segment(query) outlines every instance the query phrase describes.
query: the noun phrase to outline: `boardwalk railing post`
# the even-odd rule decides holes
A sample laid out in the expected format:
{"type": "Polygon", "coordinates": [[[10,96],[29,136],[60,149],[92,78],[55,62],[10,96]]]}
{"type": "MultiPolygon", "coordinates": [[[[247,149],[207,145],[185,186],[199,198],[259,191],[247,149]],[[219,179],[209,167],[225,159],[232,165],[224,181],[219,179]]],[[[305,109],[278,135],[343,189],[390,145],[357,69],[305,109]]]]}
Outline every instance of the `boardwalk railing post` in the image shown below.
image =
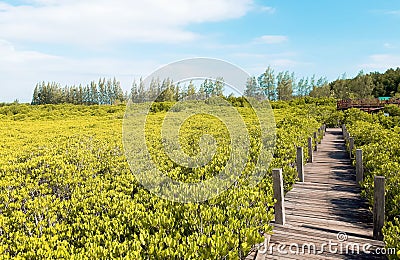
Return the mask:
{"type": "Polygon", "coordinates": [[[304,182],[304,177],[303,156],[303,147],[297,147],[297,154],[296,159],[297,167],[298,177],[300,182],[304,182]]]}
{"type": "Polygon", "coordinates": [[[360,182],[362,182],[364,178],[363,160],[363,153],[361,149],[357,149],[356,152],[356,182],[360,187],[360,182]]]}
{"type": "Polygon", "coordinates": [[[326,124],[324,124],[323,127],[323,135],[326,136],[326,124]]]}
{"type": "Polygon", "coordinates": [[[385,177],[381,176],[375,176],[374,179],[374,196],[373,217],[373,238],[376,240],[383,240],[383,236],[382,229],[384,225],[385,211],[385,177]]]}
{"type": "Polygon", "coordinates": [[[318,133],[319,139],[318,143],[321,144],[322,136],[323,136],[321,126],[318,130],[318,133]]]}
{"type": "Polygon", "coordinates": [[[314,136],[313,134],[315,145],[315,151],[319,150],[318,149],[317,145],[318,146],[317,136],[317,132],[314,132],[314,136]]]}
{"type": "Polygon", "coordinates": [[[345,125],[345,124],[342,125],[343,137],[346,143],[348,140],[348,134],[347,129],[345,125]]]}
{"type": "Polygon", "coordinates": [[[354,142],[354,138],[352,137],[350,137],[349,140],[349,154],[351,160],[353,157],[354,142]]]}
{"type": "Polygon", "coordinates": [[[285,223],[285,216],[284,195],[283,180],[282,173],[282,169],[273,169],[272,173],[273,181],[273,187],[274,197],[277,201],[275,204],[275,223],[278,224],[284,225],[285,223]]]}
{"type": "Polygon", "coordinates": [[[311,163],[313,162],[313,152],[312,141],[312,137],[309,137],[308,140],[308,155],[309,159],[308,162],[311,163]]]}

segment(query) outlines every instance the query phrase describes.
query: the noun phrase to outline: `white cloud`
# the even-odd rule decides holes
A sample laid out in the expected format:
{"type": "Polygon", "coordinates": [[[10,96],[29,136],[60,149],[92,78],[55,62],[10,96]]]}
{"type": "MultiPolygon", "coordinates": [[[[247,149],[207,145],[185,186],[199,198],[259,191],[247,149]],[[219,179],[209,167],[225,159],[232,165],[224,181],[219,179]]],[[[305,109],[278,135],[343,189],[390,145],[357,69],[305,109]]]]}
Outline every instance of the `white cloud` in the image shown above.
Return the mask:
{"type": "Polygon", "coordinates": [[[125,90],[129,89],[134,78],[138,78],[143,75],[146,75],[159,66],[159,62],[151,60],[122,60],[110,58],[91,58],[81,59],[47,55],[47,54],[39,52],[20,50],[7,41],[0,39],[0,80],[0,89],[1,91],[0,102],[6,101],[10,102],[17,98],[24,102],[29,102],[35,84],[42,81],[54,81],[63,85],[84,84],[88,83],[101,77],[115,77],[122,82],[121,84],[125,90]]]}
{"type": "Polygon", "coordinates": [[[260,37],[255,39],[254,42],[254,43],[261,44],[280,44],[288,41],[288,37],[283,35],[264,35],[260,37]]]}
{"type": "Polygon", "coordinates": [[[0,38],[15,40],[52,43],[66,43],[93,45],[122,41],[143,42],[175,42],[190,41],[195,39],[199,36],[186,29],[187,25],[195,23],[214,22],[242,17],[254,7],[253,0],[172,0],[168,1],[160,0],[133,1],[129,0],[88,0],[84,1],[72,0],[30,0],[24,5],[14,6],[0,2],[0,38]]]}
{"type": "Polygon", "coordinates": [[[369,61],[366,63],[361,65],[360,67],[361,69],[378,70],[385,70],[391,68],[395,68],[400,67],[400,56],[396,55],[384,54],[377,54],[369,56],[369,61]]]}

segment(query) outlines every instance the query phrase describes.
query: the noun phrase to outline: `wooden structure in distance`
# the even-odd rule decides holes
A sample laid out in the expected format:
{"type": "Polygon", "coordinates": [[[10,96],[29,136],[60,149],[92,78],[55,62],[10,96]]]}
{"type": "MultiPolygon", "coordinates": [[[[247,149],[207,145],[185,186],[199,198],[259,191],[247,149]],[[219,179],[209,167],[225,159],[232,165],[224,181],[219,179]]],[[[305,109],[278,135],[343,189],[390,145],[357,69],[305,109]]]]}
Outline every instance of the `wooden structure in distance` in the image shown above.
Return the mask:
{"type": "Polygon", "coordinates": [[[390,98],[392,99],[386,100],[381,100],[378,98],[374,99],[345,99],[337,101],[337,110],[346,110],[352,108],[357,108],[361,110],[366,112],[371,113],[377,112],[381,110],[387,105],[392,104],[400,106],[400,99],[390,98]]]}

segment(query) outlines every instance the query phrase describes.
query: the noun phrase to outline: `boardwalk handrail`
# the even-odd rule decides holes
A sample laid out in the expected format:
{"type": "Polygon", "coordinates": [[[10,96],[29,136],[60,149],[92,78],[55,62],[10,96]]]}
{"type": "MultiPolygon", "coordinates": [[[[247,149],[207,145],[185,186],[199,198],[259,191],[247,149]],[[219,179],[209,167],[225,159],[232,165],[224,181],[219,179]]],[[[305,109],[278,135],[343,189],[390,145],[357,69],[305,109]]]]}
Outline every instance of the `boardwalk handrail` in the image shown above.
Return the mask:
{"type": "MultiPolygon", "coordinates": [[[[267,252],[275,259],[296,259],[288,256],[288,251],[275,250],[277,245],[287,249],[296,244],[300,248],[310,248],[310,245],[321,246],[323,255],[331,259],[341,259],[350,255],[345,252],[332,252],[324,248],[327,239],[338,240],[339,244],[349,249],[355,245],[371,245],[373,249],[382,248],[386,245],[382,240],[382,229],[384,222],[384,197],[382,181],[383,177],[378,177],[376,187],[382,187],[374,189],[375,194],[374,215],[367,211],[367,207],[353,181],[348,181],[355,176],[342,140],[338,145],[338,137],[341,132],[337,129],[330,129],[327,133],[327,140],[322,142],[319,153],[314,156],[314,163],[309,165],[299,165],[306,155],[302,153],[306,147],[297,147],[297,173],[305,172],[307,182],[301,183],[297,181],[289,192],[284,195],[282,169],[273,169],[272,175],[275,204],[275,212],[274,233],[268,234],[264,233],[264,243],[255,245],[245,260],[268,259],[267,252]],[[345,233],[346,237],[344,241],[338,236],[345,233]],[[374,220],[374,232],[370,220],[373,216],[374,220]],[[346,234],[351,234],[348,238],[346,234]]],[[[313,144],[319,145],[319,140],[324,137],[326,128],[324,125],[316,138],[308,138],[311,142],[311,154],[314,149],[313,144]]],[[[304,255],[302,250],[292,254],[298,259],[309,259],[310,255],[304,255]]],[[[362,162],[362,156],[360,156],[360,149],[356,149],[355,156],[356,161],[362,162]]],[[[381,259],[362,254],[362,259],[381,259]]],[[[357,172],[358,178],[363,178],[362,171],[357,172]]],[[[343,126],[343,134],[347,133],[346,125],[343,126]]]]}
{"type": "MultiPolygon", "coordinates": [[[[381,176],[374,176],[374,187],[373,222],[373,238],[376,240],[383,240],[382,230],[384,226],[385,214],[385,177],[381,176]]],[[[362,149],[356,149],[356,157],[355,155],[356,163],[356,182],[359,187],[361,186],[361,183],[364,179],[363,153],[362,149]]],[[[345,142],[349,144],[349,156],[351,160],[354,148],[355,150],[354,139],[350,134],[347,129],[345,123],[342,126],[342,132],[345,142]]]]}
{"type": "MultiPolygon", "coordinates": [[[[282,173],[282,169],[281,168],[272,170],[273,188],[274,198],[276,201],[274,208],[275,216],[275,223],[283,225],[285,224],[285,218],[284,195],[284,189],[282,173]]],[[[326,128],[325,124],[318,129],[318,135],[316,131],[313,134],[314,138],[311,137],[308,138],[308,148],[309,162],[313,162],[313,138],[316,152],[317,150],[318,143],[321,143],[321,139],[325,136],[326,128]]],[[[304,182],[304,152],[303,147],[297,147],[296,162],[296,166],[298,174],[298,178],[300,182],[304,182]]]]}
{"type": "Polygon", "coordinates": [[[337,101],[337,110],[346,110],[350,108],[357,108],[366,109],[370,111],[383,109],[386,105],[392,104],[399,105],[400,107],[400,99],[398,98],[392,98],[388,100],[380,100],[379,98],[376,98],[372,99],[344,99],[337,101]]]}

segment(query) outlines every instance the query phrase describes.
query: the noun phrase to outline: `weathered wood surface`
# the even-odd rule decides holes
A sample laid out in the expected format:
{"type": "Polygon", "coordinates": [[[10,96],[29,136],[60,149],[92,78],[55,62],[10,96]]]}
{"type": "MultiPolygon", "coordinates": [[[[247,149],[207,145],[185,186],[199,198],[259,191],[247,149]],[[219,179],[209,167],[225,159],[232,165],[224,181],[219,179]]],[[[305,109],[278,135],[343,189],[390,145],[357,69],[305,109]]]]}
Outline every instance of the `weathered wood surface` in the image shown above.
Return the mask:
{"type": "MultiPolygon", "coordinates": [[[[370,244],[369,252],[382,247],[385,243],[373,239],[373,217],[366,202],[360,196],[360,189],[356,183],[356,174],[346,151],[341,129],[326,129],[326,135],[313,156],[313,163],[307,164],[304,168],[304,174],[305,182],[295,184],[292,190],[285,195],[285,202],[286,224],[282,225],[274,224],[273,234],[270,238],[269,246],[273,248],[273,252],[261,253],[264,249],[263,245],[257,245],[261,250],[254,249],[246,259],[372,259],[386,259],[386,256],[363,253],[362,246],[370,244]],[[290,252],[290,246],[294,243],[299,244],[299,254],[290,252]],[[360,246],[360,253],[353,254],[351,247],[354,242],[360,246]],[[333,252],[326,246],[322,249],[322,244],[329,244],[331,242],[334,250],[336,242],[337,253],[333,252]],[[311,243],[315,245],[317,253],[307,251],[307,246],[311,243]],[[347,237],[344,241],[338,240],[339,232],[345,232],[347,237]],[[285,250],[277,250],[277,244],[286,245],[285,250]],[[306,250],[301,254],[303,245],[306,250]],[[346,253],[346,247],[351,249],[346,253]]],[[[297,251],[294,246],[292,251],[297,251]]]]}
{"type": "Polygon", "coordinates": [[[382,233],[382,229],[384,225],[385,199],[385,178],[381,176],[375,176],[374,181],[374,205],[373,216],[374,226],[373,235],[374,239],[381,240],[383,240],[384,237],[382,233]]]}

